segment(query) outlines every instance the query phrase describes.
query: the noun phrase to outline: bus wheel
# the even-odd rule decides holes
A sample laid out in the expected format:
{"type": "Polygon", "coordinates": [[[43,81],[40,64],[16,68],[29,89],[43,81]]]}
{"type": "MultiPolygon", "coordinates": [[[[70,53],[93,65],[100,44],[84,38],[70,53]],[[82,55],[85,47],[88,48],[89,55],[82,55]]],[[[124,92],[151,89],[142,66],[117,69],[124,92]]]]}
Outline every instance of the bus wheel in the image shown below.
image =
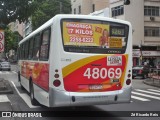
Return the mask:
{"type": "Polygon", "coordinates": [[[25,89],[22,85],[21,83],[20,72],[18,72],[18,80],[20,84],[22,90],[26,90],[25,89]]]}
{"type": "Polygon", "coordinates": [[[30,97],[32,105],[37,105],[38,103],[34,97],[34,91],[33,82],[31,80],[30,85],[30,97]]]}

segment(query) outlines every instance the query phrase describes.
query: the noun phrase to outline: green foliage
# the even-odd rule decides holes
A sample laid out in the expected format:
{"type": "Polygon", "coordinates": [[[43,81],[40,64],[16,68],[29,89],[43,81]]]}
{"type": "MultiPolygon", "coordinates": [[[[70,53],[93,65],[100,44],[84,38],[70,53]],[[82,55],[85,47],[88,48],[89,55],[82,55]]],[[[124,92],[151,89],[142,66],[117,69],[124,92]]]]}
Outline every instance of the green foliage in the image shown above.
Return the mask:
{"type": "Polygon", "coordinates": [[[42,3],[34,13],[33,12],[32,19],[32,26],[33,30],[34,30],[43,24],[57,14],[67,14],[71,13],[71,5],[70,0],[46,0],[48,1],[43,1],[42,3]]]}
{"type": "Polygon", "coordinates": [[[0,27],[4,29],[4,25],[6,28],[6,24],[7,26],[10,22],[14,22],[17,18],[19,21],[19,22],[23,22],[29,19],[28,18],[32,13],[36,10],[37,10],[38,7],[36,7],[40,5],[43,0],[33,0],[35,1],[31,0],[0,0],[0,27]]]}
{"type": "Polygon", "coordinates": [[[23,38],[18,34],[20,33],[16,32],[12,32],[11,30],[8,29],[10,28],[6,28],[4,32],[5,32],[5,51],[6,53],[10,50],[12,49],[16,51],[17,51],[18,46],[18,42],[21,41],[19,40],[23,38]]]}

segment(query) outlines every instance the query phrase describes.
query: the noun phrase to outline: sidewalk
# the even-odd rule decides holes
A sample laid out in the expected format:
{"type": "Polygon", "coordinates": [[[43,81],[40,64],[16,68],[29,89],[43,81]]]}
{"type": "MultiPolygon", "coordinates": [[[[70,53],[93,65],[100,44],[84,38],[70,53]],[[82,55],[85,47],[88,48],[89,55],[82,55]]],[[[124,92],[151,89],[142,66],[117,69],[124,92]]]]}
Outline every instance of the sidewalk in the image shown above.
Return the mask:
{"type": "MultiPolygon", "coordinates": [[[[148,78],[142,82],[145,84],[153,86],[158,87],[160,88],[160,79],[156,79],[156,75],[155,78],[148,78]]],[[[160,77],[159,76],[159,78],[160,78],[160,77]]]]}
{"type": "Polygon", "coordinates": [[[6,94],[13,94],[13,90],[11,85],[10,84],[8,80],[4,80],[3,78],[0,78],[0,111],[13,111],[12,108],[12,107],[11,103],[6,94]]]}
{"type": "Polygon", "coordinates": [[[8,80],[4,80],[3,78],[0,78],[0,94],[13,94],[13,91],[11,86],[8,80]]]}

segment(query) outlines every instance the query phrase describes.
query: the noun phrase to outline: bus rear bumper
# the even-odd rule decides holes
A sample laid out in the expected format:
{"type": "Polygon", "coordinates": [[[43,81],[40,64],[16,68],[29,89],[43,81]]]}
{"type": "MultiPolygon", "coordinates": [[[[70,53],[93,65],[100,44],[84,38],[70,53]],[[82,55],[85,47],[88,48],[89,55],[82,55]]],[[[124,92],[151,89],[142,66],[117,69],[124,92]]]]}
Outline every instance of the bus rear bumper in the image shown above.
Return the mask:
{"type": "Polygon", "coordinates": [[[122,89],[122,90],[106,92],[94,92],[90,93],[70,92],[61,91],[53,89],[50,89],[50,95],[49,97],[50,105],[48,106],[53,107],[70,106],[77,106],[94,105],[101,105],[122,103],[129,103],[131,99],[131,93],[132,87],[127,87],[129,88],[122,89]]]}

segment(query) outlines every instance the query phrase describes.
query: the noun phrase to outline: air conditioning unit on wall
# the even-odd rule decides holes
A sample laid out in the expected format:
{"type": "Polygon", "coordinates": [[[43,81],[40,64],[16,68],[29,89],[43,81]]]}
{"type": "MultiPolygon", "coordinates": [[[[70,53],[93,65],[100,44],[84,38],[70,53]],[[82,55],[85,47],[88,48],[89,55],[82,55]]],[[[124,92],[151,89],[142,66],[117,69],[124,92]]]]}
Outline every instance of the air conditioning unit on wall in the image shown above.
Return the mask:
{"type": "Polygon", "coordinates": [[[155,18],[151,16],[150,19],[152,21],[156,20],[155,19],[155,18]]]}

